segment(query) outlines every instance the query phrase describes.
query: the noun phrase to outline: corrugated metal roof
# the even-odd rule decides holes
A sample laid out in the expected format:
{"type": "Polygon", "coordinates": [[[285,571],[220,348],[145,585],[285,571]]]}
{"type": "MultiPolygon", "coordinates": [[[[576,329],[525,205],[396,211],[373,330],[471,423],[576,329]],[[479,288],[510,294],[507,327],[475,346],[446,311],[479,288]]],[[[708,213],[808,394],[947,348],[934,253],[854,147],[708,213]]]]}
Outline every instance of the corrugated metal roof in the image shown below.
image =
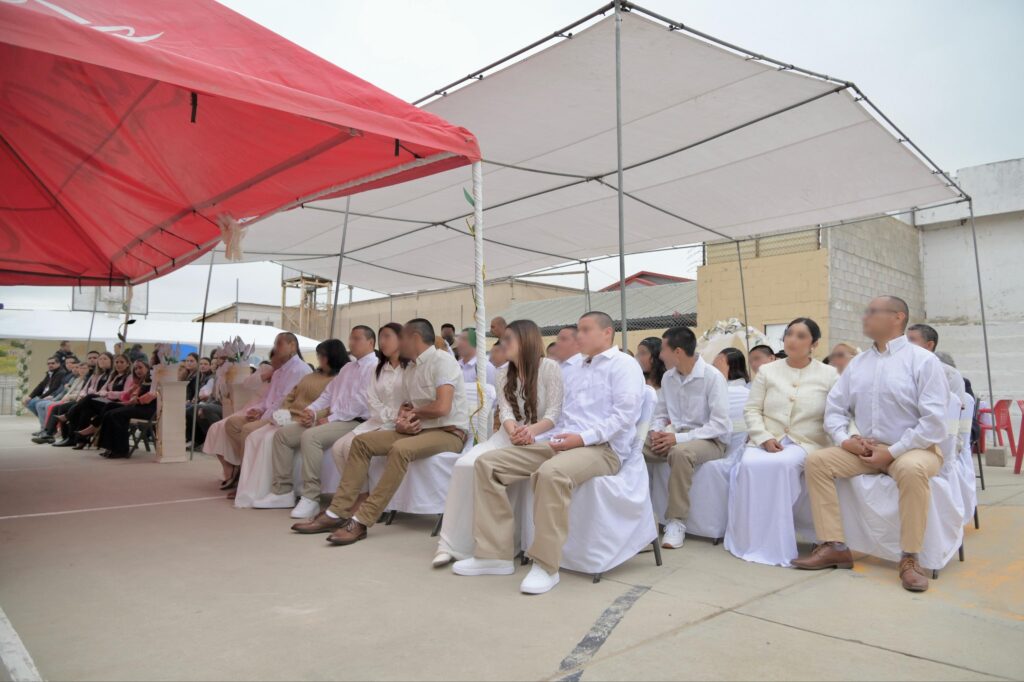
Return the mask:
{"type": "MultiPolygon", "coordinates": [[[[697,301],[697,282],[685,282],[648,287],[626,288],[626,301],[629,329],[650,328],[680,324],[691,326],[695,324],[697,301]]],[[[499,315],[510,321],[517,319],[532,319],[547,334],[566,324],[575,323],[586,310],[586,298],[584,294],[551,299],[516,303],[503,310],[495,312],[493,316],[499,315]]],[[[618,322],[620,314],[620,291],[606,292],[592,292],[590,309],[607,313],[618,322]]]]}

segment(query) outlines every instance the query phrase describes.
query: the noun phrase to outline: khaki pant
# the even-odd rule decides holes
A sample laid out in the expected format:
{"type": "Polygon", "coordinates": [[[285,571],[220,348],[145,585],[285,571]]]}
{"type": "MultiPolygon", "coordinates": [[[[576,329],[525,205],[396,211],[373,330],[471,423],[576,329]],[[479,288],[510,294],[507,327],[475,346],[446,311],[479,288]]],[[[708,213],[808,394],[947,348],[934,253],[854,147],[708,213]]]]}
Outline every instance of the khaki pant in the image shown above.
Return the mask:
{"type": "Polygon", "coordinates": [[[340,484],[329,509],[340,518],[349,518],[349,510],[355,503],[367,479],[370,462],[374,456],[387,456],[387,461],[384,474],[357,511],[359,522],[368,527],[374,525],[403,480],[410,462],[445,452],[460,452],[465,444],[460,436],[445,430],[437,428],[424,430],[415,435],[401,434],[394,431],[375,431],[361,434],[353,440],[340,484]]]}
{"type": "Polygon", "coordinates": [[[229,416],[225,421],[225,434],[231,442],[234,448],[238,462],[241,462],[244,452],[244,444],[247,437],[254,431],[268,424],[273,423],[269,420],[263,420],[247,421],[244,414],[229,416]]]}
{"type": "Polygon", "coordinates": [[[359,422],[353,421],[340,421],[309,427],[294,422],[281,427],[273,437],[272,446],[273,475],[272,490],[273,494],[284,494],[292,491],[293,485],[292,476],[295,451],[299,449],[301,460],[302,488],[299,495],[308,499],[317,500],[320,493],[320,473],[325,450],[358,426],[359,422]]]}
{"type": "Polygon", "coordinates": [[[519,481],[530,478],[534,495],[533,511],[534,541],[526,553],[551,574],[560,567],[562,549],[568,535],[569,507],[573,490],[594,477],[617,474],[621,461],[608,444],[577,448],[557,453],[546,443],[525,446],[514,446],[483,453],[475,462],[474,538],[476,545],[474,556],[483,559],[512,559],[515,553],[515,518],[506,488],[519,481]]]}
{"type": "MultiPolygon", "coordinates": [[[[867,474],[882,475],[879,471],[865,464],[860,457],[839,447],[831,447],[818,450],[808,455],[805,464],[805,479],[808,486],[815,529],[819,542],[845,542],[835,479],[867,474]]],[[[899,492],[900,538],[902,552],[919,553],[923,545],[931,494],[929,479],[939,473],[943,460],[936,450],[909,450],[895,459],[885,473],[895,479],[899,492]]]]}
{"type": "Polygon", "coordinates": [[[665,516],[668,521],[674,519],[684,522],[688,519],[690,507],[690,491],[695,469],[706,462],[723,458],[725,454],[725,446],[717,440],[697,439],[673,445],[665,455],[658,455],[651,448],[649,442],[644,445],[643,453],[648,461],[668,461],[671,469],[668,487],[668,503],[665,516]]]}

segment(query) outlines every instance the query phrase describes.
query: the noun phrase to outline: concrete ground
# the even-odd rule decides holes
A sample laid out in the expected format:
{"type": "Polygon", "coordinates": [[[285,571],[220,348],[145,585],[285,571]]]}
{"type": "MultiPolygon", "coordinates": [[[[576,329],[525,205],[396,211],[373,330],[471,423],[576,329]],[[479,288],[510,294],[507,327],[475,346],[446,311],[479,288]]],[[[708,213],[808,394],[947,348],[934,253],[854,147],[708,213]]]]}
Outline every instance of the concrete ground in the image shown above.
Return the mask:
{"type": "MultiPolygon", "coordinates": [[[[328,547],[321,536],[292,535],[287,511],[234,510],[216,489],[219,466],[206,457],[188,464],[154,464],[151,455],[106,462],[93,451],[78,452],[28,443],[34,422],[27,418],[0,418],[0,606],[45,679],[131,680],[330,679],[870,679],[903,680],[1024,679],[1024,478],[1006,469],[987,469],[988,489],[981,493],[981,530],[967,529],[966,563],[952,562],[924,595],[902,591],[892,564],[865,558],[851,571],[804,572],[744,563],[708,542],[691,537],[683,550],[665,551],[665,566],[655,567],[652,554],[641,554],[594,585],[588,577],[564,573],[560,585],[550,594],[527,598],[516,591],[525,569],[513,577],[463,578],[431,567],[433,518],[399,517],[393,526],[373,528],[368,540],[347,548],[328,547]]],[[[10,641],[0,641],[5,664],[17,654],[10,641]]]]}

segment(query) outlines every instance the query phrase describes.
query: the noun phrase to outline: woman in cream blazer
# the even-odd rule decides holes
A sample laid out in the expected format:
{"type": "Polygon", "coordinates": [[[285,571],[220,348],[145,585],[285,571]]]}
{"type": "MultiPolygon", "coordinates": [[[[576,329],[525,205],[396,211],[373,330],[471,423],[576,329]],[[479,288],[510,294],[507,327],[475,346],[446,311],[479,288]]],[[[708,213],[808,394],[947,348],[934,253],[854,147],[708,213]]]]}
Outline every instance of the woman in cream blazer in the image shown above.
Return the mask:
{"type": "Polygon", "coordinates": [[[753,383],[744,411],[750,442],[739,463],[732,471],[725,547],[737,557],[754,562],[786,566],[798,555],[796,540],[798,521],[806,520],[806,528],[811,529],[808,499],[802,482],[804,461],[808,453],[831,444],[825,431],[823,420],[827,396],[838,377],[836,370],[811,357],[821,335],[818,325],[808,318],[797,318],[786,327],[784,346],[788,357],[762,366],[753,383]],[[807,513],[800,513],[800,507],[808,507],[807,513]]]}

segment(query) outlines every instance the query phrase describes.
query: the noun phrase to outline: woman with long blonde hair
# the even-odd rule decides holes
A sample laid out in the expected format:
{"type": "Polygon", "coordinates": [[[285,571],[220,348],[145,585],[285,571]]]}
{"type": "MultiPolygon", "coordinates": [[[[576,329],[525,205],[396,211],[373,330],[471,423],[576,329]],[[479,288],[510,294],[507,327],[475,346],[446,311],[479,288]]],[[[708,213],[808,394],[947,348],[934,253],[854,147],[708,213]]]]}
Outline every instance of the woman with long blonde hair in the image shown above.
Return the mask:
{"type": "Polygon", "coordinates": [[[442,567],[453,561],[472,557],[474,549],[473,524],[474,486],[474,463],[479,456],[491,450],[517,445],[527,445],[535,442],[535,438],[552,429],[561,412],[563,396],[563,382],[560,367],[555,361],[545,357],[545,350],[539,327],[530,320],[515,320],[507,326],[501,340],[501,345],[507,356],[507,365],[497,373],[496,384],[500,427],[487,441],[478,444],[456,462],[449,487],[437,551],[432,563],[434,567],[442,567]]]}

